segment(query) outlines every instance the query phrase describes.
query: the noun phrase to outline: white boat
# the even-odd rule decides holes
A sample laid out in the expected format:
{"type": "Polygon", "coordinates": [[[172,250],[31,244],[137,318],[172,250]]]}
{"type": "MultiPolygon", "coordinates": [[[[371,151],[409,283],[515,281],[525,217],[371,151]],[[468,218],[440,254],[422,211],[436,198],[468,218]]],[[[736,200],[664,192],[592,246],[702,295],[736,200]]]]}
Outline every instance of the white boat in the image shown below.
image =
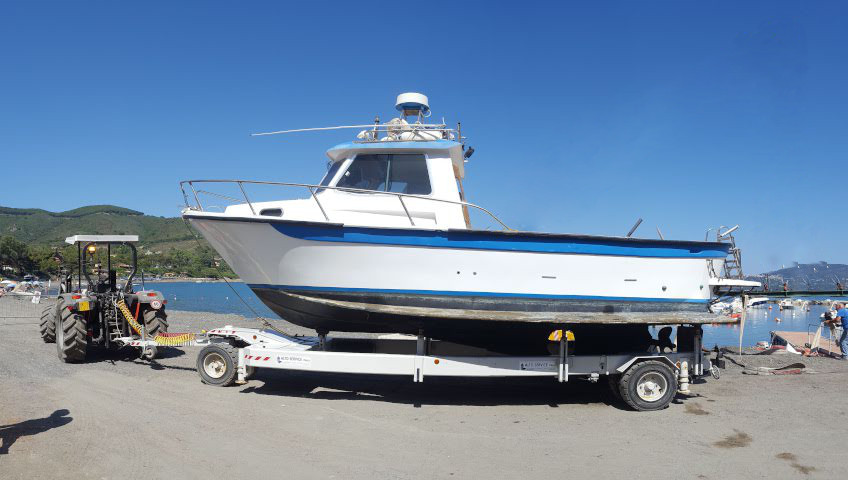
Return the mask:
{"type": "Polygon", "coordinates": [[[710,310],[711,312],[716,313],[728,314],[741,313],[743,308],[742,307],[742,301],[741,297],[737,297],[729,301],[724,302],[720,301],[711,303],[710,310]]]}
{"type": "Polygon", "coordinates": [[[787,309],[794,309],[795,307],[791,299],[784,299],[779,302],[779,307],[784,310],[787,309]]]}
{"type": "MultiPolygon", "coordinates": [[[[708,313],[714,290],[760,285],[754,282],[716,277],[731,247],[727,242],[688,241],[514,231],[482,207],[466,202],[462,184],[467,160],[473,149],[467,149],[459,131],[442,124],[422,124],[430,110],[425,95],[401,94],[396,106],[403,116],[384,124],[365,125],[355,141],[335,146],[328,151],[329,167],[320,185],[232,180],[193,180],[180,182],[187,206],[182,212],[265,304],[288,321],[322,331],[422,333],[430,337],[455,340],[512,334],[540,335],[555,326],[583,324],[669,324],[735,321],[708,313]],[[205,210],[201,197],[227,185],[244,196],[222,212],[205,210]],[[259,201],[249,191],[259,185],[299,188],[309,195],[302,199],[259,201]],[[474,229],[469,218],[476,211],[505,230],[497,231],[474,229]]],[[[212,192],[217,198],[234,198],[212,192]]]]}
{"type": "Polygon", "coordinates": [[[757,307],[766,305],[769,301],[769,297],[751,297],[747,302],[748,307],[757,307]]]}
{"type": "Polygon", "coordinates": [[[710,304],[709,311],[716,314],[728,314],[733,313],[732,308],[732,302],[725,302],[719,301],[710,304]]]}

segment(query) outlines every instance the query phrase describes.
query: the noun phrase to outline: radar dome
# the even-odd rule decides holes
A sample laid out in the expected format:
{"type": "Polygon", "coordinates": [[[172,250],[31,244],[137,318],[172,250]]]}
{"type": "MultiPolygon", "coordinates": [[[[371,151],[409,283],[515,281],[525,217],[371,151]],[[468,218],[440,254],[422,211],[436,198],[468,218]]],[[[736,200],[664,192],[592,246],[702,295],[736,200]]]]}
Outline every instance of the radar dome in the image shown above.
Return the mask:
{"type": "Polygon", "coordinates": [[[417,115],[427,116],[430,112],[427,96],[419,93],[409,92],[398,95],[396,103],[396,109],[402,112],[404,116],[417,115]]]}

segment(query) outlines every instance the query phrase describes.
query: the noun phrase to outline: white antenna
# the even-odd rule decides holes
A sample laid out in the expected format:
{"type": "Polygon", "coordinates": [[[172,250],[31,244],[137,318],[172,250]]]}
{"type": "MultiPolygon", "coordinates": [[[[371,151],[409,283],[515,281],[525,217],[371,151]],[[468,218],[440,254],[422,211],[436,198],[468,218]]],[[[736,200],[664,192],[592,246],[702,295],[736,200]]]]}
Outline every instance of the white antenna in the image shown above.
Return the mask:
{"type": "MultiPolygon", "coordinates": [[[[380,124],[378,119],[374,124],[351,125],[293,129],[267,132],[254,133],[250,136],[264,136],[291,133],[348,129],[370,129],[367,136],[372,141],[376,141],[378,132],[388,133],[390,137],[396,137],[399,129],[406,133],[410,132],[413,139],[419,140],[423,139],[428,140],[443,138],[453,139],[453,130],[446,128],[444,121],[440,124],[422,124],[421,120],[430,116],[430,110],[427,97],[419,93],[403,93],[398,95],[395,107],[401,114],[402,119],[396,119],[385,124],[380,124]],[[408,124],[404,119],[410,117],[417,117],[415,122],[408,124]],[[435,135],[431,132],[443,132],[435,135]]],[[[358,138],[362,139],[366,137],[360,136],[367,132],[361,132],[358,138]]]]}
{"type": "Polygon", "coordinates": [[[259,136],[274,135],[279,134],[300,132],[315,131],[335,130],[340,129],[363,128],[369,128],[374,127],[374,124],[368,124],[364,125],[353,125],[345,126],[323,127],[310,128],[296,129],[276,131],[271,132],[255,133],[251,134],[251,136],[259,136]]]}

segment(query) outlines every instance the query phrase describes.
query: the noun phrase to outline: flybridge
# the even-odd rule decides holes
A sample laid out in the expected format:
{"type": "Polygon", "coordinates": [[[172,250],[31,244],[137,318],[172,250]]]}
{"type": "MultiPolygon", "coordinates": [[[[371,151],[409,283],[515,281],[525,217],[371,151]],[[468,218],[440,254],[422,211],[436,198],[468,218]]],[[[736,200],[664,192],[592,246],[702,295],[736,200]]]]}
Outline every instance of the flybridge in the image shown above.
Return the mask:
{"type": "Polygon", "coordinates": [[[365,128],[356,135],[357,143],[392,142],[427,142],[439,140],[457,140],[461,143],[464,138],[461,134],[461,124],[457,123],[457,129],[448,128],[444,120],[436,124],[422,122],[431,115],[427,95],[409,92],[398,95],[395,107],[402,115],[382,124],[378,115],[373,124],[352,125],[310,128],[284,130],[251,134],[254,136],[262,136],[302,132],[365,128]]]}

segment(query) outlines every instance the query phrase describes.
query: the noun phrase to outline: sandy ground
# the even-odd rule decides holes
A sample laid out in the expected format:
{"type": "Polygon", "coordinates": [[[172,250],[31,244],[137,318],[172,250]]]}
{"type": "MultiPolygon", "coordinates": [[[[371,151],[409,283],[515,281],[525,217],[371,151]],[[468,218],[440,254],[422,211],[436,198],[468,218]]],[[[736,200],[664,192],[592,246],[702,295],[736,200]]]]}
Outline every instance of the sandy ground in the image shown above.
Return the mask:
{"type": "MultiPolygon", "coordinates": [[[[720,379],[692,385],[692,396],[678,398],[666,411],[635,413],[616,403],[604,383],[572,382],[563,386],[546,379],[526,381],[428,379],[423,385],[412,384],[411,379],[259,372],[256,379],[241,387],[219,388],[202,385],[194,369],[195,350],[172,350],[154,365],[126,355],[99,356],[82,365],[59,364],[54,345],[41,342],[34,319],[0,317],[0,478],[297,478],[564,478],[586,473],[595,478],[843,478],[846,470],[843,448],[848,435],[848,363],[827,359],[803,359],[814,373],[798,375],[746,375],[731,361],[720,379]]],[[[171,312],[172,331],[211,328],[229,323],[255,327],[255,321],[224,315],[171,312]]],[[[799,356],[731,357],[734,362],[754,366],[778,366],[799,361],[799,356]]]]}

